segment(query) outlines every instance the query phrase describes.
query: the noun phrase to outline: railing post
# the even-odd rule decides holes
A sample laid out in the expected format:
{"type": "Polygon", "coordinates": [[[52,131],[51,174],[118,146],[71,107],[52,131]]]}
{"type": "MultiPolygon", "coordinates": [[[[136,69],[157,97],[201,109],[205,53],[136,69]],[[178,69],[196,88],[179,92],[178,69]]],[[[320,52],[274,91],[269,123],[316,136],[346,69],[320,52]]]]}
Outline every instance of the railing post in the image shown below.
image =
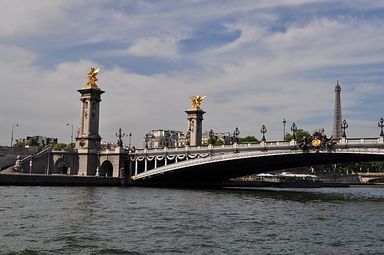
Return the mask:
{"type": "Polygon", "coordinates": [[[239,152],[238,149],[238,145],[236,141],[233,145],[233,151],[234,153],[238,153],[239,152]]]}
{"type": "Polygon", "coordinates": [[[138,161],[136,158],[135,163],[135,175],[137,175],[138,171],[138,161]]]}

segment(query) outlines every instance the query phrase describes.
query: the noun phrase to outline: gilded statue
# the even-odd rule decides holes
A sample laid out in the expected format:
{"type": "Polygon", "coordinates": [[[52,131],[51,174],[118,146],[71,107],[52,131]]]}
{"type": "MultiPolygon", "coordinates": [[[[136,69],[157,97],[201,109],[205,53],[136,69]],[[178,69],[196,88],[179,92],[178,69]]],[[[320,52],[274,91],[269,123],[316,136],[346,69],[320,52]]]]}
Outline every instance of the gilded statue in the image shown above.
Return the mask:
{"type": "Polygon", "coordinates": [[[99,68],[97,69],[96,69],[93,67],[92,66],[88,74],[88,80],[84,87],[85,88],[98,88],[96,84],[97,79],[98,80],[96,76],[97,76],[97,75],[100,70],[99,68]]]}
{"type": "Polygon", "coordinates": [[[191,96],[192,102],[191,110],[192,109],[196,110],[200,109],[200,108],[202,101],[206,96],[191,96]]]}

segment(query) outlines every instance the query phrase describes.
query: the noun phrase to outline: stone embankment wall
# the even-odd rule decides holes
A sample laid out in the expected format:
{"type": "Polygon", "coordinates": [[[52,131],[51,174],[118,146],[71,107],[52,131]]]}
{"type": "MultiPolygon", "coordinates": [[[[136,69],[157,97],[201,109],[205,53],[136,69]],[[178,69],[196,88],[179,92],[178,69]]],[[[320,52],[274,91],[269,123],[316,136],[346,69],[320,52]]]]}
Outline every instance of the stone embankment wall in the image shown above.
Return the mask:
{"type": "Polygon", "coordinates": [[[127,185],[127,181],[121,178],[107,177],[84,177],[80,176],[58,175],[50,175],[28,174],[0,174],[0,185],[38,186],[120,186],[127,185]]]}
{"type": "Polygon", "coordinates": [[[29,155],[37,152],[37,148],[36,147],[26,148],[16,148],[10,147],[0,146],[0,170],[4,169],[12,165],[14,165],[17,157],[19,155],[23,158],[27,157],[29,155]]]}

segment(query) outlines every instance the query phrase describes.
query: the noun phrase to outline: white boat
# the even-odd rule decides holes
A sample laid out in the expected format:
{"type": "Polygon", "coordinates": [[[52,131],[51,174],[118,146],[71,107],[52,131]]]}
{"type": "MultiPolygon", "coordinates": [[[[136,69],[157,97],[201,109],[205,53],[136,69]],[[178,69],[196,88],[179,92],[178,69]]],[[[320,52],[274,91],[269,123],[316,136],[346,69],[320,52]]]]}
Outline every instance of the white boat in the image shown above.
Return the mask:
{"type": "Polygon", "coordinates": [[[257,180],[262,182],[266,184],[270,184],[271,186],[287,188],[318,188],[322,186],[322,182],[316,175],[302,174],[298,174],[286,172],[283,172],[283,173],[275,175],[267,173],[264,173],[257,175],[257,180]]]}

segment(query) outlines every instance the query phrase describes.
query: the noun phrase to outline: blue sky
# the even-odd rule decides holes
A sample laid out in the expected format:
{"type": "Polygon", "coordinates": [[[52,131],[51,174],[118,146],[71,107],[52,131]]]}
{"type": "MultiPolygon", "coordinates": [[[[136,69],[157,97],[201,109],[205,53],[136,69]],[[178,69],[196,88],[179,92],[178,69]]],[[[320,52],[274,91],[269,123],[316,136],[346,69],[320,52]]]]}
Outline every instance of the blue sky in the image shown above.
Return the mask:
{"type": "Polygon", "coordinates": [[[242,136],[251,135],[261,137],[260,128],[264,124],[268,127],[267,139],[276,140],[281,138],[283,117],[290,124],[294,121],[298,127],[311,131],[322,127],[330,135],[333,121],[334,87],[338,79],[342,87],[343,117],[349,121],[348,135],[355,137],[363,136],[376,137],[378,133],[377,121],[384,113],[383,93],[384,41],[384,1],[351,0],[347,1],[269,0],[208,1],[200,0],[176,1],[59,1],[51,0],[29,1],[14,0],[2,2],[0,32],[0,53],[1,119],[0,144],[9,145],[12,122],[21,124],[15,131],[15,138],[31,135],[57,136],[62,142],[69,142],[70,132],[67,123],[79,126],[80,104],[78,90],[86,81],[86,74],[91,66],[101,67],[98,85],[107,92],[102,96],[100,130],[104,142],[114,142],[116,130],[121,127],[126,133],[132,132],[134,142],[138,145],[145,132],[155,128],[186,130],[186,110],[190,105],[190,95],[206,95],[202,108],[206,111],[203,130],[232,131],[238,126],[242,136]]]}

